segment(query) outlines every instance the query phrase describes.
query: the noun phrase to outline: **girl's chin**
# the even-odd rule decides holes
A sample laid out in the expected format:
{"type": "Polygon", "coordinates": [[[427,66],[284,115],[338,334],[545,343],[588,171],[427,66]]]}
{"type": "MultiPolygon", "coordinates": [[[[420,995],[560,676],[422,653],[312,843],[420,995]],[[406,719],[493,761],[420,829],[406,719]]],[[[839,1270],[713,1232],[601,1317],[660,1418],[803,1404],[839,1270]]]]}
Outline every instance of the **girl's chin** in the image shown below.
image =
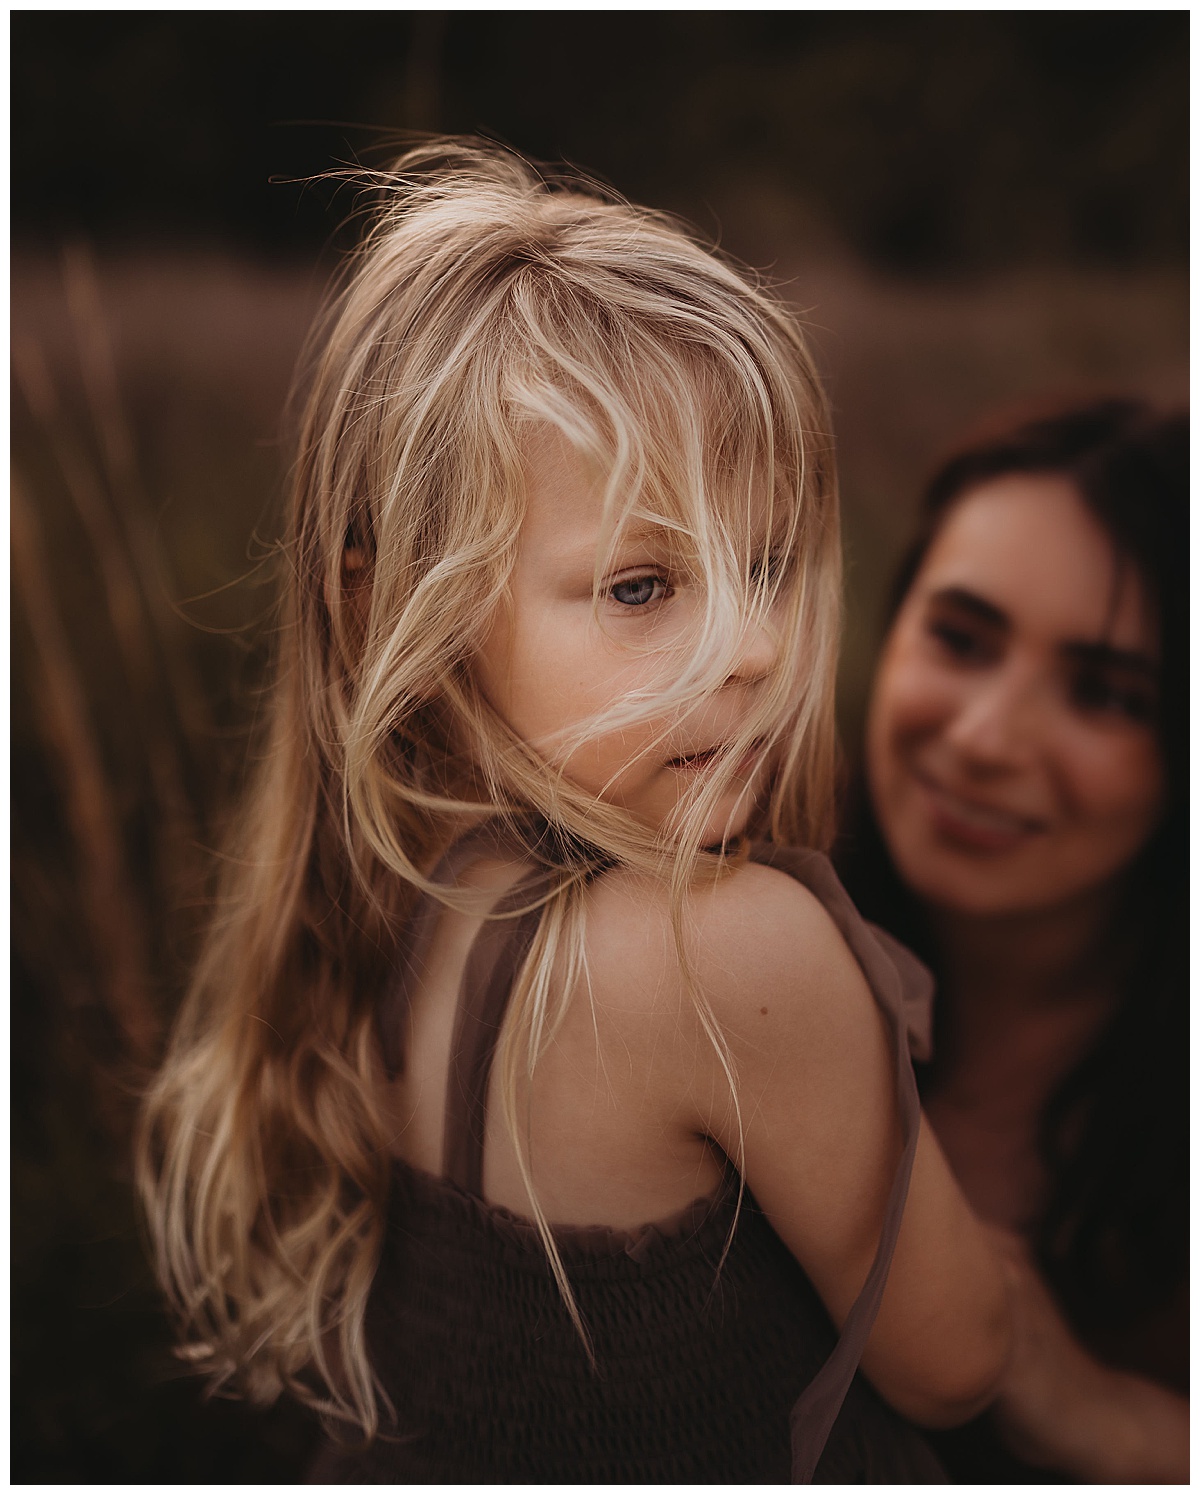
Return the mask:
{"type": "MultiPolygon", "coordinates": [[[[688,828],[686,832],[686,842],[705,852],[715,852],[732,843],[742,840],[751,826],[751,813],[748,811],[731,815],[711,817],[697,832],[688,828]]],[[[662,829],[665,822],[659,821],[658,829],[662,829]]]]}
{"type": "Polygon", "coordinates": [[[736,807],[728,814],[723,817],[719,815],[712,817],[705,829],[700,842],[705,849],[712,849],[744,837],[751,825],[756,807],[752,804],[745,804],[736,807]]]}
{"type": "Polygon", "coordinates": [[[682,813],[686,808],[686,802],[675,796],[662,796],[641,805],[626,802],[624,808],[653,831],[661,833],[669,827],[689,844],[708,850],[719,848],[722,844],[743,839],[748,832],[755,833],[761,818],[762,792],[760,788],[751,789],[739,783],[723,794],[698,830],[686,821],[682,813]]]}

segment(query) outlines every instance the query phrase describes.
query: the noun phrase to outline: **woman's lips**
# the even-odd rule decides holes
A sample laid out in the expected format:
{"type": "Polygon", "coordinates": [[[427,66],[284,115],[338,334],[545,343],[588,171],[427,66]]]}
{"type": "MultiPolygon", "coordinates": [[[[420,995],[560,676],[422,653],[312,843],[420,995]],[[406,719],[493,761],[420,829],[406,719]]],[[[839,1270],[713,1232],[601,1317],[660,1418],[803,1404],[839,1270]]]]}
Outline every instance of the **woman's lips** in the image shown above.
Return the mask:
{"type": "Polygon", "coordinates": [[[937,835],[965,849],[998,852],[1012,850],[1044,831],[1047,825],[1043,820],[1008,808],[963,797],[921,772],[913,775],[923,794],[929,818],[937,835]]]}

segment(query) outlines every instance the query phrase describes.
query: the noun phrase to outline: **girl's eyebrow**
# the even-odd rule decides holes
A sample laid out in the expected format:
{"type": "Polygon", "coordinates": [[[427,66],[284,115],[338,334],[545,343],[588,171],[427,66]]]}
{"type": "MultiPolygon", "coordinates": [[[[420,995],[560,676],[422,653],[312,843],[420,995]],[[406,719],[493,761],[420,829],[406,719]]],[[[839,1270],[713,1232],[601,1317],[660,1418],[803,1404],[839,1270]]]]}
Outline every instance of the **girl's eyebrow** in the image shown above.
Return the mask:
{"type": "Polygon", "coordinates": [[[624,528],[621,535],[622,543],[640,544],[667,538],[670,533],[663,524],[647,519],[634,518],[624,528]]]}
{"type": "Polygon", "coordinates": [[[661,552],[672,548],[673,538],[670,528],[653,521],[635,518],[622,528],[614,554],[615,559],[620,563],[631,552],[642,550],[661,552]]]}

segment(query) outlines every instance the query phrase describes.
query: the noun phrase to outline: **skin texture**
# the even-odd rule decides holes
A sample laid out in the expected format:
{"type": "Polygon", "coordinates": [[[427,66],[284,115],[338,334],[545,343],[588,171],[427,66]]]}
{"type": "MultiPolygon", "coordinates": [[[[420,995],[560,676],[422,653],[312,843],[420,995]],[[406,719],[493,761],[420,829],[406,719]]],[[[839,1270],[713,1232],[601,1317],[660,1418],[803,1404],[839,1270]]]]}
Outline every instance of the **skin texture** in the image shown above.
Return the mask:
{"type": "MultiPolygon", "coordinates": [[[[701,753],[731,743],[776,659],[776,644],[768,626],[747,627],[726,686],[685,715],[656,717],[603,735],[572,751],[566,734],[631,693],[656,693],[679,677],[700,614],[701,598],[674,560],[662,528],[645,527],[630,537],[603,578],[599,608],[593,604],[593,578],[602,520],[599,494],[561,439],[546,437],[530,452],[528,504],[510,588],[511,606],[501,611],[479,655],[476,672],[484,693],[516,733],[581,787],[627,809],[649,824],[660,825],[705,771],[701,753]]],[[[737,835],[749,818],[762,765],[750,757],[739,766],[733,791],[722,798],[705,830],[706,843],[737,835]]]]}
{"type": "Polygon", "coordinates": [[[1117,565],[1110,541],[1066,479],[1017,474],[982,485],[959,500],[934,542],[894,623],[881,663],[868,726],[868,774],[879,823],[901,875],[914,892],[937,908],[988,916],[1042,912],[1096,899],[1144,845],[1161,816],[1165,781],[1153,722],[1158,644],[1136,574],[1117,565]]]}
{"type": "MultiPolygon", "coordinates": [[[[821,904],[794,880],[769,868],[747,866],[688,897],[683,910],[693,987],[681,971],[667,890],[623,868],[597,879],[586,894],[586,988],[576,992],[517,1105],[529,1119],[528,1145],[537,1196],[550,1222],[631,1227],[665,1218],[720,1185],[726,1156],[742,1159],[747,1183],[839,1322],[859,1292],[873,1257],[900,1145],[890,1039],[863,975],[821,904]],[[701,992],[728,1043],[736,1071],[741,1127],[728,1081],[694,999],[701,992]]],[[[700,602],[647,535],[618,557],[596,618],[592,588],[601,503],[562,449],[547,444],[536,457],[507,610],[498,620],[479,661],[479,680],[490,701],[525,740],[552,758],[561,732],[611,705],[630,689],[653,690],[677,673],[700,602]]],[[[897,1410],[932,1425],[962,1420],[992,1396],[1009,1347],[1005,1286],[997,1257],[966,1205],[930,1132],[923,1128],[907,1207],[883,1305],[863,1361],[865,1371],[897,1410]]],[[[766,628],[748,631],[727,682],[681,720],[664,719],[610,735],[564,762],[574,781],[656,823],[671,812],[700,768],[680,769],[671,759],[720,744],[733,734],[775,664],[774,644],[766,628]]],[[[410,1010],[409,1062],[389,1094],[395,1150],[411,1164],[439,1173],[448,1052],[458,984],[479,918],[449,910],[442,917],[410,1010]]],[[[525,1215],[531,1210],[512,1141],[494,1104],[488,1108],[483,1185],[487,1199],[525,1215]]],[[[744,824],[746,795],[733,791],[717,810],[709,834],[730,834],[744,824]]],[[[470,880],[486,895],[510,882],[520,868],[497,861],[471,869],[470,880]]]]}
{"type": "MultiPolygon", "coordinates": [[[[529,1146],[538,1198],[552,1223],[632,1227],[666,1217],[719,1186],[723,1155],[743,1151],[746,1182],[838,1321],[844,1318],[870,1267],[900,1146],[890,1042],[863,975],[822,906],[792,878],[751,865],[688,899],[693,974],[729,1042],[737,1072],[741,1134],[725,1077],[678,965],[667,894],[627,871],[613,871],[590,888],[587,920],[588,991],[578,991],[518,1105],[529,1117],[529,1146]]],[[[883,1304],[864,1357],[864,1370],[885,1398],[913,1420],[942,1426],[970,1416],[993,1395],[1009,1348],[1006,1290],[997,1257],[963,1199],[931,1132],[923,1125],[909,1198],[883,1304]]],[[[395,1151],[415,1166],[438,1173],[451,1018],[474,921],[452,912],[444,917],[411,1010],[410,1061],[390,1096],[395,1151]]],[[[485,1140],[484,1194],[489,1200],[526,1216],[530,1208],[511,1139],[492,1105],[485,1140]]],[[[516,870],[495,864],[475,869],[471,881],[495,888],[516,870]]]]}

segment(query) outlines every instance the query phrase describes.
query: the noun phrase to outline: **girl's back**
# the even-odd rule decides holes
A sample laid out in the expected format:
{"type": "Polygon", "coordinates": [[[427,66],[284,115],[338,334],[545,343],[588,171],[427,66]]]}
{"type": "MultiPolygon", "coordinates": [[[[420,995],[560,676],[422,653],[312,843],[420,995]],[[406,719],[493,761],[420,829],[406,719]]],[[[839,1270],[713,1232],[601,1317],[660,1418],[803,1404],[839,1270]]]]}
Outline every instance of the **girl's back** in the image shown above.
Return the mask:
{"type": "MultiPolygon", "coordinates": [[[[396,1158],[396,1215],[366,1317],[374,1358],[399,1418],[366,1453],[326,1448],[313,1477],[333,1481],[787,1481],[793,1468],[790,1410],[838,1339],[818,1295],[751,1195],[739,1199],[737,1174],[705,1128],[703,1112],[730,1111],[708,1058],[712,1051],[680,982],[667,900],[643,879],[612,869],[592,882],[588,896],[588,992],[570,1006],[517,1109],[530,1119],[526,1141],[538,1203],[549,1217],[594,1359],[568,1314],[529,1215],[530,1196],[488,1078],[507,999],[533,919],[490,924],[482,941],[480,916],[442,912],[382,1013],[397,1074],[387,1089],[396,1158]]],[[[695,909],[709,931],[698,952],[700,980],[715,967],[725,1003],[750,1005],[761,1026],[780,950],[766,954],[760,939],[764,909],[789,908],[810,956],[850,957],[817,898],[779,871],[753,864],[736,871],[695,909]]],[[[856,1377],[816,1475],[826,1482],[936,1481],[939,1467],[917,1437],[856,1377]]],[[[519,883],[529,864],[477,861],[459,880],[487,899],[519,883]]],[[[897,981],[914,1003],[928,996],[922,972],[901,960],[897,981]]],[[[851,927],[876,967],[888,958],[864,926],[851,927]]],[[[803,867],[823,891],[833,880],[821,858],[803,867]]]]}
{"type": "MultiPolygon", "coordinates": [[[[589,989],[569,1005],[531,1080],[517,1091],[517,1113],[528,1118],[528,1142],[536,1197],[550,1222],[630,1229],[669,1215],[717,1190],[725,1172],[710,1143],[695,1130],[686,1097],[695,1075],[688,1075],[683,1045],[690,1047],[693,1072],[700,1054],[685,1032],[691,1009],[668,979],[670,934],[629,874],[614,870],[593,884],[587,896],[589,989]]],[[[441,915],[406,1004],[402,1058],[388,1089],[387,1111],[395,1130],[394,1151],[404,1162],[435,1175],[445,1172],[445,1115],[458,1098],[451,1075],[451,1045],[461,1006],[473,998],[462,986],[470,950],[483,924],[482,917],[446,910],[441,915]]],[[[484,1133],[483,1196],[490,1202],[525,1215],[531,1206],[514,1142],[493,1096],[484,1133]]],[[[491,861],[471,867],[463,880],[482,890],[504,890],[532,870],[528,863],[491,861]]]]}

